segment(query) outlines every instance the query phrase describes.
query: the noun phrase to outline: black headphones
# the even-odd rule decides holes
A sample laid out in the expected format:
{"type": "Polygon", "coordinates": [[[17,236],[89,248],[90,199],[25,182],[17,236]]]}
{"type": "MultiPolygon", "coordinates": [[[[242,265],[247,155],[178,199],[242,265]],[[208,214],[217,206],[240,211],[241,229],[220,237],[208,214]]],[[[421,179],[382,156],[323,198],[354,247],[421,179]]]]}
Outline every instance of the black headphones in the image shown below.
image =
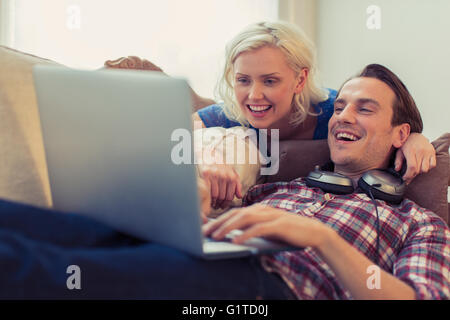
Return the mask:
{"type": "MultiPolygon", "coordinates": [[[[373,197],[387,202],[393,204],[398,204],[402,201],[405,191],[406,185],[402,178],[406,165],[402,165],[402,172],[396,172],[393,168],[385,169],[376,169],[365,172],[358,181],[358,186],[368,195],[373,195],[373,197]]],[[[355,192],[351,179],[341,174],[329,171],[334,164],[330,163],[322,167],[316,166],[314,171],[310,172],[306,178],[306,185],[310,187],[317,187],[326,192],[337,194],[349,194],[355,192]]]]}
{"type": "MultiPolygon", "coordinates": [[[[392,204],[398,204],[402,201],[406,186],[405,182],[403,181],[402,176],[406,170],[406,163],[403,163],[402,170],[398,173],[392,166],[388,169],[376,169],[365,172],[358,181],[358,185],[365,193],[371,197],[376,211],[376,229],[377,233],[376,244],[376,248],[377,254],[375,258],[376,265],[379,265],[380,257],[380,228],[379,217],[375,198],[385,201],[392,204]]],[[[305,179],[306,185],[310,187],[316,187],[326,192],[337,194],[349,194],[354,192],[353,182],[350,178],[338,173],[332,172],[335,164],[329,163],[321,168],[317,165],[314,171],[310,172],[305,179]]]]}

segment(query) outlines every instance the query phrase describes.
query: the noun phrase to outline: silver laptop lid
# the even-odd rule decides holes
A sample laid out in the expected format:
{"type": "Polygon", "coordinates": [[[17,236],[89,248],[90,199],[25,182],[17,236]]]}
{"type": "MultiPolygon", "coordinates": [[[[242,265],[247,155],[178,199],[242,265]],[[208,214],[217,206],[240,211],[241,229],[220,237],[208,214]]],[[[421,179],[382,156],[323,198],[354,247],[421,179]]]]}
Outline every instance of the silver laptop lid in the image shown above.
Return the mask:
{"type": "Polygon", "coordinates": [[[141,238],[172,246],[198,255],[202,255],[202,235],[194,165],[175,165],[171,159],[171,151],[176,142],[171,142],[171,135],[175,129],[185,128],[191,131],[191,100],[189,88],[185,80],[172,78],[152,72],[115,70],[85,71],[59,67],[36,66],[33,71],[37,94],[54,208],[58,210],[85,214],[108,224],[119,230],[141,238]]]}

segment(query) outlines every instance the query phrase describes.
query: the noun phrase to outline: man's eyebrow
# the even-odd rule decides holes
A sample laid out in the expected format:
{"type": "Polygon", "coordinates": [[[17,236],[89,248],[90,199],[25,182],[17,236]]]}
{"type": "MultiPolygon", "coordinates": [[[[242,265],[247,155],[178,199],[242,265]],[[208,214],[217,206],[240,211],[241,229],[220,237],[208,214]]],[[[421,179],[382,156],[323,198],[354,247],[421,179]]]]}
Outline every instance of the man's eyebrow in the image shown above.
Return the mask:
{"type": "Polygon", "coordinates": [[[378,107],[380,107],[380,105],[378,101],[370,98],[361,98],[357,100],[358,104],[364,104],[371,103],[378,107]]]}
{"type": "MultiPolygon", "coordinates": [[[[378,107],[380,107],[380,105],[378,101],[370,98],[360,98],[355,102],[360,105],[364,104],[371,103],[378,107]]],[[[344,103],[345,105],[346,101],[344,98],[337,98],[334,103],[336,104],[340,104],[344,103]]]]}

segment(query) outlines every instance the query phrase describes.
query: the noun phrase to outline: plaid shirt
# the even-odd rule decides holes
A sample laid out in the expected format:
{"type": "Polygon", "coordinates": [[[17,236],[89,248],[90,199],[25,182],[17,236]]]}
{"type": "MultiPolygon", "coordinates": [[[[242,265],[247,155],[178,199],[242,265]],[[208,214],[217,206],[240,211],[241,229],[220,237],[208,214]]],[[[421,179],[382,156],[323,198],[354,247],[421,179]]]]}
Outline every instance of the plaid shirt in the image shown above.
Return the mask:
{"type": "MultiPolygon", "coordinates": [[[[379,267],[392,274],[409,285],[415,290],[417,299],[448,299],[450,295],[450,231],[444,221],[432,212],[420,207],[406,198],[400,205],[394,207],[381,200],[376,200],[379,216],[380,228],[380,254],[379,267]]],[[[249,190],[244,200],[244,205],[250,205],[256,202],[319,220],[332,228],[349,243],[372,261],[376,261],[377,249],[376,213],[372,199],[363,193],[355,193],[347,195],[337,195],[326,193],[317,188],[310,188],[306,186],[303,179],[299,178],[290,182],[272,183],[255,186],[249,190]]],[[[261,256],[261,262],[266,271],[278,273],[299,299],[352,299],[350,292],[341,284],[332,270],[312,248],[308,247],[302,250],[261,256]]]]}

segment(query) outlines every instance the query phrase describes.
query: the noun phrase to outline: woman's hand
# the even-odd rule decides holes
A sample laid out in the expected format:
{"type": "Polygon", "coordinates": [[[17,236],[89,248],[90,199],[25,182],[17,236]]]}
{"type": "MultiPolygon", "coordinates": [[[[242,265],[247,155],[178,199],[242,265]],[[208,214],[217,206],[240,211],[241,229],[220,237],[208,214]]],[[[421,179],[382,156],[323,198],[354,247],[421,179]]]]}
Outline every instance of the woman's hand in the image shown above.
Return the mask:
{"type": "Polygon", "coordinates": [[[436,166],[436,153],[434,148],[425,136],[419,133],[411,133],[404,145],[397,151],[395,161],[395,170],[397,171],[401,170],[404,159],[406,158],[407,169],[402,179],[408,184],[412,181],[414,177],[421,173],[425,173],[436,166]]]}
{"type": "Polygon", "coordinates": [[[130,56],[126,57],[122,57],[115,60],[107,60],[104,64],[105,68],[125,69],[146,70],[163,72],[163,70],[151,62],[145,59],[142,59],[136,56],[130,56]]]}
{"type": "Polygon", "coordinates": [[[200,177],[210,186],[211,202],[212,208],[216,209],[228,207],[235,196],[240,199],[242,199],[242,185],[238,174],[231,165],[224,164],[201,164],[199,168],[200,177]]]}
{"type": "MultiPolygon", "coordinates": [[[[156,71],[160,72],[164,75],[168,75],[162,71],[162,69],[153,63],[145,59],[142,59],[136,56],[130,56],[126,57],[122,57],[115,60],[107,60],[104,64],[104,68],[122,69],[141,70],[156,71]]],[[[192,88],[190,88],[192,99],[192,104],[195,111],[210,105],[215,104],[215,101],[211,99],[202,97],[197,94],[192,88]]]]}
{"type": "Polygon", "coordinates": [[[310,247],[317,248],[326,242],[327,237],[333,230],[318,220],[297,215],[284,210],[270,207],[259,204],[257,204],[243,208],[233,209],[222,215],[215,220],[210,221],[203,226],[203,233],[207,236],[211,236],[217,240],[221,240],[231,231],[238,228],[244,232],[242,234],[233,238],[233,243],[240,244],[253,237],[264,237],[275,240],[284,242],[297,247],[310,247]]]}

